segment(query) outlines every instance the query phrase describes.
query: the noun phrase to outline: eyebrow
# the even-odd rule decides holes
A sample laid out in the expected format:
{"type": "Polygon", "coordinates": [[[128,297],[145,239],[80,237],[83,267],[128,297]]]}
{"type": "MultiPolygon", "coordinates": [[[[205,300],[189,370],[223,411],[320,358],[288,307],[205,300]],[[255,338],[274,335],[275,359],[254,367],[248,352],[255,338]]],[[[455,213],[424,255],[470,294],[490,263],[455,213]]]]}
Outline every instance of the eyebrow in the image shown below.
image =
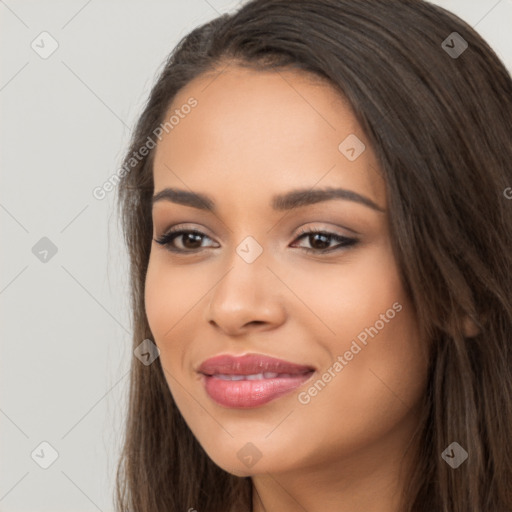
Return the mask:
{"type": "MultiPolygon", "coordinates": [[[[379,212],[385,212],[385,210],[369,198],[350,190],[339,188],[312,189],[299,189],[274,196],[271,203],[273,209],[279,211],[283,211],[314,204],[325,201],[335,199],[347,200],[361,204],[379,212]]],[[[212,198],[205,194],[181,189],[171,188],[164,188],[152,197],[152,205],[161,201],[166,201],[216,213],[216,208],[215,203],[212,198]]]]}

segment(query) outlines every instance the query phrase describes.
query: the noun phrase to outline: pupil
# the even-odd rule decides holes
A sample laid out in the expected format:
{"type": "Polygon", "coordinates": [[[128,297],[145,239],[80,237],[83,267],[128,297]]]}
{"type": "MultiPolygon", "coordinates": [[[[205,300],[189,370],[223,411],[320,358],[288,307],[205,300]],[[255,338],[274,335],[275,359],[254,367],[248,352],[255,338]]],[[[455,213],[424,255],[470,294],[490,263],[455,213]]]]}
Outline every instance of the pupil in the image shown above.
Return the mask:
{"type": "Polygon", "coordinates": [[[327,235],[316,233],[318,234],[310,235],[310,243],[313,247],[321,249],[329,247],[329,238],[331,238],[327,235]],[[317,237],[321,237],[323,240],[323,245],[321,241],[320,246],[319,248],[317,244],[313,243],[313,239],[317,238],[318,241],[317,237]]]}
{"type": "Polygon", "coordinates": [[[184,246],[188,248],[196,248],[198,247],[193,246],[194,242],[199,242],[199,246],[201,242],[201,235],[200,235],[193,233],[187,233],[185,237],[184,242],[184,246]],[[187,243],[191,241],[192,247],[187,243]]]}

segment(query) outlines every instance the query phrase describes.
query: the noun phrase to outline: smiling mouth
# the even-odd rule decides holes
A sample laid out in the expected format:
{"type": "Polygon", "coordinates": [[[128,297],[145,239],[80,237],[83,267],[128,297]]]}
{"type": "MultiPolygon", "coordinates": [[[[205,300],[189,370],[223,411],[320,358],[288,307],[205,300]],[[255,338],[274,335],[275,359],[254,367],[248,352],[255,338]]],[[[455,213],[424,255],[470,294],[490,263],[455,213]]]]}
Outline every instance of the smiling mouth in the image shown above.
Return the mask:
{"type": "Polygon", "coordinates": [[[248,354],[237,356],[226,354],[222,354],[205,360],[196,370],[201,376],[201,380],[207,395],[218,405],[228,408],[252,408],[261,406],[282,396],[290,393],[310,379],[316,371],[313,366],[295,363],[261,354],[248,354]]]}

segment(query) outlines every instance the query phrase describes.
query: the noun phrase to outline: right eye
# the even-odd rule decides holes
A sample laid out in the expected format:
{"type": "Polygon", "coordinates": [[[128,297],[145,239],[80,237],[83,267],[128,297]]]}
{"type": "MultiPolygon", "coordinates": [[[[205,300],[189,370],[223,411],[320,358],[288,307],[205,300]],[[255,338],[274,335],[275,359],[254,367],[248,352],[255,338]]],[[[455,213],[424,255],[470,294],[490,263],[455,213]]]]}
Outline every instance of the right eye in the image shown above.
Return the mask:
{"type": "Polygon", "coordinates": [[[197,230],[173,229],[172,228],[159,238],[154,241],[163,246],[168,250],[172,252],[185,253],[196,252],[202,248],[201,243],[204,238],[209,238],[206,234],[197,230]],[[180,243],[181,247],[176,247],[175,240],[181,240],[180,243]]]}

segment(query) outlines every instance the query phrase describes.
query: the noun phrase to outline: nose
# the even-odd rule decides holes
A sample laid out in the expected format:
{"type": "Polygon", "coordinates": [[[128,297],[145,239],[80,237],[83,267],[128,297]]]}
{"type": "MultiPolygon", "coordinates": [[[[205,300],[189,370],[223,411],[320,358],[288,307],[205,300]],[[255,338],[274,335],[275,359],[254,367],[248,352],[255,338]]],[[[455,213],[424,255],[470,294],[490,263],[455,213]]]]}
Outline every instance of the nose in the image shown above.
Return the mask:
{"type": "Polygon", "coordinates": [[[248,263],[236,255],[230,262],[231,266],[212,291],[206,312],[208,322],[215,328],[230,336],[243,335],[252,330],[266,330],[275,328],[285,321],[286,316],[284,291],[274,273],[267,268],[264,258],[260,257],[252,263],[248,263]]]}

